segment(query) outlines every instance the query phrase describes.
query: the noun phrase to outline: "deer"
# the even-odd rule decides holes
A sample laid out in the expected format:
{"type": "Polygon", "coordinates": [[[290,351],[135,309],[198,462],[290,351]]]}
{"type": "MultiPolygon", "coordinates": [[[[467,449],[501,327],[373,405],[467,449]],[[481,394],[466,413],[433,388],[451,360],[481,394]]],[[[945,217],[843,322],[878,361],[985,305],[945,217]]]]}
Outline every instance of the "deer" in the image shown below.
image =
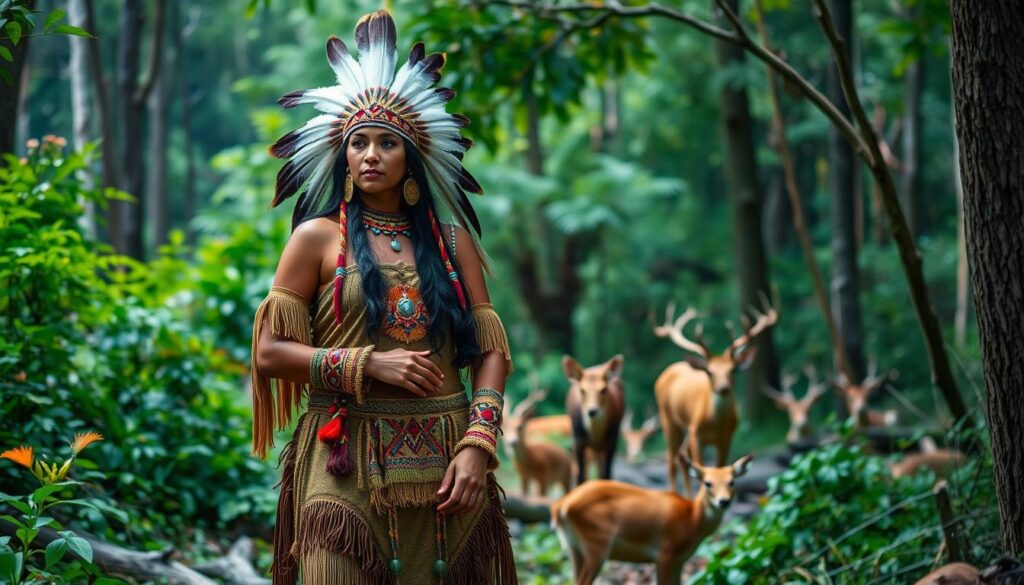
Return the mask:
{"type": "Polygon", "coordinates": [[[658,416],[647,417],[638,429],[634,429],[632,425],[632,413],[627,410],[624,416],[624,422],[622,430],[622,435],[626,443],[626,458],[628,462],[635,463],[640,460],[643,450],[644,445],[648,439],[656,433],[658,429],[658,416]]]}
{"type": "Polygon", "coordinates": [[[963,453],[957,450],[939,449],[931,438],[926,436],[919,441],[921,452],[906,454],[899,460],[890,465],[890,470],[894,479],[913,475],[923,468],[932,470],[938,478],[945,478],[964,462],[965,458],[963,453]]]}
{"type": "Polygon", "coordinates": [[[584,368],[572,356],[564,355],[562,361],[563,371],[569,383],[569,387],[566,397],[566,410],[572,422],[573,448],[577,472],[576,485],[584,483],[587,477],[587,460],[591,458],[599,467],[599,478],[611,479],[614,454],[617,448],[621,423],[624,412],[624,388],[621,375],[624,358],[620,353],[604,363],[584,368]]]}
{"type": "Polygon", "coordinates": [[[790,446],[806,444],[811,441],[813,432],[808,415],[815,401],[828,392],[828,384],[818,381],[816,369],[809,365],[805,370],[808,381],[808,389],[802,398],[797,399],[792,391],[792,387],[796,380],[796,376],[789,374],[783,374],[781,391],[768,387],[761,391],[773,400],[779,408],[786,410],[790,421],[790,426],[787,432],[786,441],[790,446]]]}
{"type": "MultiPolygon", "coordinates": [[[[677,490],[677,469],[674,454],[685,441],[689,451],[689,457],[694,463],[703,464],[701,449],[709,444],[716,449],[716,465],[723,466],[727,460],[738,421],[737,409],[733,390],[735,370],[748,368],[757,353],[756,338],[778,321],[778,313],[762,294],[763,312],[751,309],[755,319],[753,323],[744,316],[742,320],[744,332],[733,340],[721,354],[714,355],[702,339],[702,330],[699,326],[694,340],[684,336],[683,329],[698,314],[692,307],[673,320],[675,309],[674,302],[667,307],[665,324],[654,327],[655,336],[668,338],[679,347],[694,354],[667,367],[655,382],[655,395],[668,452],[668,475],[672,490],[677,490]]],[[[689,475],[684,475],[687,492],[692,494],[689,475]]]]}
{"type": "Polygon", "coordinates": [[[980,583],[980,571],[973,566],[962,562],[957,562],[946,565],[932,572],[914,583],[917,585],[974,585],[980,583]]]}
{"type": "Polygon", "coordinates": [[[893,410],[881,411],[867,408],[868,400],[872,394],[890,380],[895,380],[898,376],[895,372],[891,371],[883,375],[878,375],[876,362],[870,361],[867,376],[858,384],[852,384],[841,372],[835,380],[832,385],[844,401],[850,416],[853,420],[856,428],[860,429],[892,426],[896,424],[898,418],[897,411],[893,410]]]}
{"type": "Polygon", "coordinates": [[[546,396],[546,390],[534,388],[528,397],[519,402],[511,411],[507,402],[505,406],[501,425],[504,445],[508,456],[512,459],[521,479],[523,497],[528,496],[530,481],[536,482],[540,496],[546,496],[549,488],[555,484],[560,484],[565,492],[569,490],[572,467],[572,461],[568,453],[560,446],[546,442],[529,440],[525,437],[532,437],[528,430],[529,425],[537,406],[546,396]]]}
{"type": "Polygon", "coordinates": [[[673,491],[656,491],[616,481],[596,480],[578,486],[555,502],[551,508],[552,525],[571,560],[575,585],[591,585],[607,559],[639,563],[655,563],[657,585],[679,585],[684,564],[702,541],[716,531],[734,496],[734,480],[744,474],[751,459],[750,455],[742,457],[730,466],[706,467],[690,461],[681,450],[677,455],[682,466],[699,481],[700,488],[693,499],[686,498],[673,491]]]}

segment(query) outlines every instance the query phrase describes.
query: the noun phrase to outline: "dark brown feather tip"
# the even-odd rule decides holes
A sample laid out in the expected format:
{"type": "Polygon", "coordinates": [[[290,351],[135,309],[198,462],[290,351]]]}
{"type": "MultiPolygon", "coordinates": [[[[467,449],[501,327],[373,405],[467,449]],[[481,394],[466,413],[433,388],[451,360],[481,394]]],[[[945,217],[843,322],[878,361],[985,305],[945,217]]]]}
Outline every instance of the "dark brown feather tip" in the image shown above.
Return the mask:
{"type": "Polygon", "coordinates": [[[326,46],[327,54],[331,67],[340,66],[345,56],[349,54],[347,47],[341,39],[333,35],[328,38],[326,46]]]}
{"type": "Polygon", "coordinates": [[[452,100],[456,96],[456,92],[454,89],[443,87],[439,87],[434,90],[441,100],[446,103],[452,100]]]}
{"type": "Polygon", "coordinates": [[[473,140],[467,137],[458,136],[454,141],[461,146],[466,150],[468,150],[474,146],[473,140]]]}
{"type": "Polygon", "coordinates": [[[423,74],[430,77],[433,82],[437,82],[441,76],[441,70],[444,66],[446,59],[445,53],[433,53],[424,57],[424,65],[423,74]]]}
{"type": "Polygon", "coordinates": [[[278,101],[279,105],[285,108],[291,108],[300,104],[306,90],[296,90],[282,96],[278,101]]]}
{"type": "Polygon", "coordinates": [[[395,23],[386,9],[382,9],[362,16],[355,27],[355,37],[359,54],[364,54],[369,48],[371,43],[376,42],[382,38],[390,52],[395,50],[397,36],[395,23]]]}
{"type": "Polygon", "coordinates": [[[425,52],[425,48],[423,42],[416,42],[412,47],[409,54],[408,61],[408,65],[411,67],[416,64],[424,58],[425,52]]]}
{"type": "Polygon", "coordinates": [[[306,178],[298,170],[294,162],[290,161],[279,170],[276,178],[275,195],[270,207],[275,207],[295,194],[306,178]]]}
{"type": "Polygon", "coordinates": [[[470,173],[470,172],[463,167],[460,172],[458,185],[468,191],[479,194],[482,194],[483,190],[481,186],[477,181],[470,173]]]}
{"type": "Polygon", "coordinates": [[[479,237],[482,237],[482,231],[480,223],[476,213],[465,194],[466,193],[460,191],[458,199],[458,204],[464,215],[469,220],[472,227],[479,237]]]}
{"type": "Polygon", "coordinates": [[[269,151],[271,155],[277,158],[290,158],[296,151],[296,143],[301,134],[300,130],[295,130],[286,134],[279,139],[270,147],[269,151]]]}
{"type": "Polygon", "coordinates": [[[457,113],[452,115],[453,119],[459,127],[465,127],[470,124],[470,120],[465,116],[457,113]]]}

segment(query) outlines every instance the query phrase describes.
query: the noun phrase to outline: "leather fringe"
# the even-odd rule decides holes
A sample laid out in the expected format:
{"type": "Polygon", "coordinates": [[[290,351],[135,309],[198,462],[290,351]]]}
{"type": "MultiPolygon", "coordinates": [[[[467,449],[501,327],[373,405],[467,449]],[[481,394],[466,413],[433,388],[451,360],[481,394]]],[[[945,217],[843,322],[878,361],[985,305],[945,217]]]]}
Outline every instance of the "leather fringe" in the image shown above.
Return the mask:
{"type": "Polygon", "coordinates": [[[374,511],[379,514],[386,515],[389,509],[398,508],[428,506],[436,503],[440,480],[423,483],[398,483],[370,489],[369,494],[369,501],[374,511]]]}
{"type": "Polygon", "coordinates": [[[506,331],[500,318],[490,303],[479,303],[471,307],[475,323],[478,342],[482,353],[486,353],[490,351],[497,351],[504,355],[506,363],[506,376],[511,375],[514,369],[506,331]]]}
{"type": "Polygon", "coordinates": [[[518,580],[508,527],[501,506],[503,494],[493,476],[488,474],[488,506],[483,512],[456,558],[450,562],[448,575],[444,580],[445,585],[518,585],[518,580]]]}
{"type": "MultiPolygon", "coordinates": [[[[304,558],[315,553],[318,549],[352,557],[359,567],[359,572],[368,583],[392,583],[391,573],[377,552],[371,530],[358,515],[343,505],[333,501],[319,500],[307,504],[301,511],[301,521],[292,550],[296,558],[304,558]]],[[[323,582],[310,575],[312,582],[323,582]]]]}
{"type": "MultiPolygon", "coordinates": [[[[294,478],[298,433],[287,445],[282,452],[280,463],[282,470],[281,480],[276,487],[280,487],[280,492],[277,509],[277,518],[274,531],[274,557],[271,569],[272,585],[296,585],[298,578],[298,565],[296,560],[291,554],[295,533],[294,503],[295,493],[294,478]]],[[[302,418],[297,425],[301,428],[302,418]]]]}
{"type": "Polygon", "coordinates": [[[253,453],[262,459],[266,457],[268,450],[274,446],[273,430],[286,428],[290,423],[293,409],[297,407],[302,395],[304,385],[282,379],[271,379],[260,371],[257,361],[259,339],[263,328],[268,326],[274,336],[287,338],[306,345],[311,345],[312,336],[309,301],[294,291],[281,287],[273,287],[260,306],[255,316],[252,340],[252,366],[251,370],[253,407],[253,453]],[[278,390],[275,401],[274,386],[278,390]]]}

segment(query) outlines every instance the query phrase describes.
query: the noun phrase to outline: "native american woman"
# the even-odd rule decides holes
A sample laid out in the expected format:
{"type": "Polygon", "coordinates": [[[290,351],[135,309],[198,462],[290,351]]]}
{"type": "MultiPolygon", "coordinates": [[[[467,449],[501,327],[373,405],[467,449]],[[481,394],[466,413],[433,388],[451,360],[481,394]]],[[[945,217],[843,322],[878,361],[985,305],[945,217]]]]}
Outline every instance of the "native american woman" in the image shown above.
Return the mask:
{"type": "Polygon", "coordinates": [[[272,574],[274,583],[334,584],[516,584],[509,536],[493,475],[505,380],[513,368],[504,327],[490,303],[484,280],[485,258],[479,243],[480,225],[465,192],[483,192],[461,161],[471,142],[459,133],[469,120],[445,109],[454,92],[435,86],[446,58],[441,53],[427,54],[418,42],[396,72],[396,28],[390,15],[382,10],[362,17],[355,28],[358,61],[336,36],[327,41],[327,55],[338,85],[289,93],[279,101],[285,108],[309,103],[322,113],[274,143],[270,153],[287,161],[279,173],[272,208],[298,192],[290,238],[282,254],[272,288],[255,316],[253,339],[254,453],[264,458],[273,444],[274,430],[289,427],[294,410],[302,410],[291,441],[284,447],[272,574]]]}

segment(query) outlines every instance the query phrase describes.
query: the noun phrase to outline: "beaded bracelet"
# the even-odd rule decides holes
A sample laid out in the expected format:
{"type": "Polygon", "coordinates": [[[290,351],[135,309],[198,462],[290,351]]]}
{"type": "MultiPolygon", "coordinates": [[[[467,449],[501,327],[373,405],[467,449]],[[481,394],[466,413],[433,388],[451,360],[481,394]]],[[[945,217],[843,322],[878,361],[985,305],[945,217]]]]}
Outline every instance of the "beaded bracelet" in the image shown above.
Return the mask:
{"type": "Polygon", "coordinates": [[[364,385],[364,372],[366,363],[376,346],[370,345],[365,347],[353,348],[318,348],[311,357],[309,369],[310,384],[315,387],[354,395],[357,403],[363,403],[364,385]]]}
{"type": "Polygon", "coordinates": [[[487,469],[492,470],[498,466],[497,449],[497,438],[500,433],[501,421],[501,414],[504,401],[503,394],[492,388],[482,388],[474,390],[470,407],[468,427],[463,437],[454,448],[453,457],[463,449],[470,446],[478,447],[488,453],[490,460],[487,469]]]}

